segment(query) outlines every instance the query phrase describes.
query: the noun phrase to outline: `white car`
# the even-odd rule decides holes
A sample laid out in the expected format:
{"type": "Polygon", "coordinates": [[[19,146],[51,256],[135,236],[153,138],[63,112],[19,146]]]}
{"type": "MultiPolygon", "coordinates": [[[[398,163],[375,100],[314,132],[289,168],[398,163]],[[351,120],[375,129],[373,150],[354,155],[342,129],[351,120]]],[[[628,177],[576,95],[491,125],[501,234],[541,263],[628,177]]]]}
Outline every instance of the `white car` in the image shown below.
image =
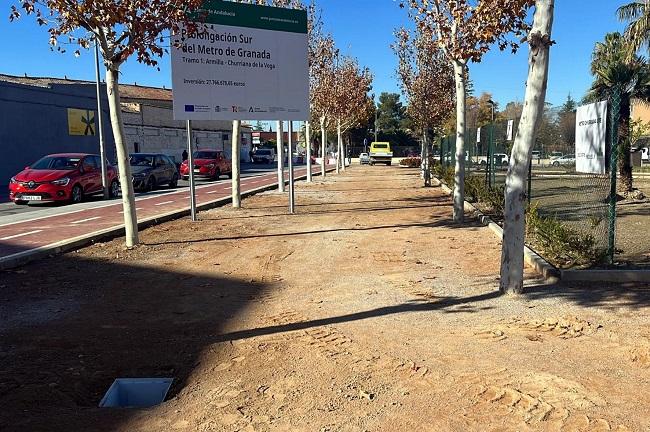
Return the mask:
{"type": "Polygon", "coordinates": [[[551,166],[556,167],[568,165],[572,165],[576,163],[576,161],[575,157],[567,155],[563,156],[554,158],[551,159],[551,166]]]}
{"type": "MultiPolygon", "coordinates": [[[[494,165],[497,166],[507,166],[509,163],[509,157],[507,154],[503,153],[496,153],[493,155],[494,159],[494,165]]],[[[479,159],[479,164],[482,166],[486,166],[488,162],[488,157],[486,156],[480,156],[479,159]]]]}
{"type": "Polygon", "coordinates": [[[360,153],[359,158],[359,163],[362,164],[369,164],[370,162],[370,158],[368,153],[360,153]]]}

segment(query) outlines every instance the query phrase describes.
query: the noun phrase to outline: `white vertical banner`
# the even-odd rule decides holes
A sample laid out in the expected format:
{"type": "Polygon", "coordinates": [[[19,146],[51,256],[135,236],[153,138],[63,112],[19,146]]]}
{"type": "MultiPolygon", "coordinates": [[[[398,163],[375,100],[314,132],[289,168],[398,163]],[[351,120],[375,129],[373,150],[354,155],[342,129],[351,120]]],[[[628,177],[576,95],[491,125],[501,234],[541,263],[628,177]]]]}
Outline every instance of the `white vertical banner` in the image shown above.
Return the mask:
{"type": "Polygon", "coordinates": [[[508,141],[512,141],[513,140],[513,136],[514,120],[508,120],[507,127],[507,139],[508,141]]]}
{"type": "Polygon", "coordinates": [[[576,142],[575,146],[576,158],[576,171],[581,173],[602,174],[606,173],[605,154],[606,133],[607,101],[603,101],[578,107],[576,114],[576,142]]]}
{"type": "Polygon", "coordinates": [[[477,133],[476,142],[479,143],[481,142],[481,127],[478,127],[477,129],[477,133]]]}

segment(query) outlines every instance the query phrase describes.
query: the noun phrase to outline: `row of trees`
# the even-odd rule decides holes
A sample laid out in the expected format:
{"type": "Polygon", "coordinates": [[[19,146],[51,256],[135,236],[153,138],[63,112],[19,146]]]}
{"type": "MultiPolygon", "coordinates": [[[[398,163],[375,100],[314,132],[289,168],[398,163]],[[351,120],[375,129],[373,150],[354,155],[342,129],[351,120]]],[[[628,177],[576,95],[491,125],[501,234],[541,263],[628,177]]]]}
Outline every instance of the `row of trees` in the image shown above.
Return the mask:
{"type": "MultiPolygon", "coordinates": [[[[408,31],[398,32],[398,44],[414,46],[417,52],[419,46],[430,46],[428,58],[440,63],[439,73],[448,81],[451,67],[455,91],[451,99],[455,102],[456,160],[453,197],[453,220],[461,224],[464,219],[465,145],[467,129],[467,90],[470,77],[469,65],[473,62],[480,62],[483,56],[494,44],[501,50],[509,49],[516,52],[522,39],[530,44],[529,73],[521,119],[512,152],[506,184],[504,238],[503,244],[500,289],[506,292],[521,292],[523,288],[524,207],[526,199],[525,176],[531,156],[539,119],[543,115],[548,71],[548,55],[551,44],[551,32],[554,0],[486,0],[476,3],[469,0],[403,0],[399,5],[409,8],[409,15],[415,26],[415,40],[421,39],[421,43],[409,43],[408,31]],[[532,28],[524,21],[531,6],[536,6],[532,28]]],[[[408,63],[403,54],[400,58],[400,75],[405,93],[411,97],[419,92],[412,91],[411,78],[402,71],[408,63]]],[[[436,94],[430,105],[445,104],[449,101],[450,94],[447,87],[441,89],[442,95],[436,94]]],[[[436,120],[436,127],[443,127],[445,119],[428,115],[436,120]]],[[[431,86],[436,81],[428,81],[426,85],[431,86]]]]}
{"type": "MultiPolygon", "coordinates": [[[[400,63],[398,70],[403,91],[413,108],[428,117],[426,106],[416,101],[420,92],[414,83],[420,66],[417,53],[430,50],[424,57],[432,63],[439,61],[443,67],[437,71],[443,76],[427,77],[426,89],[432,92],[424,96],[432,105],[446,106],[449,102],[449,85],[438,94],[435,90],[436,84],[449,78],[449,67],[453,68],[455,115],[436,117],[435,127],[451,129],[456,133],[456,158],[454,189],[454,221],[463,222],[465,142],[468,126],[483,126],[492,115],[493,102],[488,110],[489,93],[477,98],[467,98],[470,62],[479,62],[484,54],[495,44],[500,49],[517,50],[519,41],[526,41],[530,44],[528,78],[524,104],[511,103],[506,106],[505,117],[512,119],[520,118],[519,128],[514,142],[506,181],[504,235],[501,269],[501,290],[508,292],[521,292],[523,288],[524,211],[526,198],[525,175],[536,141],[572,148],[575,141],[575,101],[569,96],[556,116],[545,104],[548,69],[548,52],[553,42],[551,38],[554,0],[485,0],[476,4],[467,0],[402,0],[401,7],[407,6],[415,29],[412,33],[403,29],[397,33],[397,52],[400,63]],[[525,18],[531,6],[536,6],[532,28],[526,24],[525,18]]],[[[618,9],[619,19],[630,22],[624,34],[614,33],[606,35],[605,41],[596,45],[591,68],[595,79],[586,99],[599,100],[617,97],[620,107],[617,141],[620,147],[619,170],[623,192],[632,191],[632,173],[629,156],[631,139],[630,116],[632,100],[650,102],[650,68],[644,58],[637,53],[640,48],[650,46],[650,6],[647,1],[634,1],[618,9]]]]}
{"type": "MultiPolygon", "coordinates": [[[[373,76],[369,69],[361,66],[355,58],[341,54],[331,34],[325,32],[317,10],[313,7],[310,12],[311,29],[309,39],[310,81],[310,101],[311,117],[320,127],[321,136],[320,140],[322,161],[321,170],[323,176],[325,175],[326,151],[328,132],[336,131],[337,141],[337,173],[340,168],[345,169],[344,156],[344,135],[353,129],[367,123],[373,113],[374,105],[371,96],[373,76]]],[[[311,139],[307,133],[306,140],[311,149],[311,139]]]]}

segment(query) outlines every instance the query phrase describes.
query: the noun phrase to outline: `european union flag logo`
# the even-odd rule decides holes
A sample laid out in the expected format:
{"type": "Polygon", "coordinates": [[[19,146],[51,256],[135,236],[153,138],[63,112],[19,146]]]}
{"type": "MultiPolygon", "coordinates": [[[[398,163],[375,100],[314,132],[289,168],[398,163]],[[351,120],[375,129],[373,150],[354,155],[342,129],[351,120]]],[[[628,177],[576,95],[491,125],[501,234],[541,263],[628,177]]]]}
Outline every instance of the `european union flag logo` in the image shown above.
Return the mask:
{"type": "Polygon", "coordinates": [[[194,105],[185,105],[185,112],[192,112],[196,111],[194,109],[194,105]]]}

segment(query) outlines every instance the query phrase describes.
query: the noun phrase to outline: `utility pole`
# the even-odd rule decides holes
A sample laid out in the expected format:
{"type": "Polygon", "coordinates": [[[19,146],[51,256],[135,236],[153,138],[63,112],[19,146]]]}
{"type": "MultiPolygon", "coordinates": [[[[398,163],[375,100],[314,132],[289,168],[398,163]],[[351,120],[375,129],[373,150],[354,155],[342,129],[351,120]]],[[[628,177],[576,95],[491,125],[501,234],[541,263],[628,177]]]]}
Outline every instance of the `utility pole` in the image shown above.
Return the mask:
{"type": "Polygon", "coordinates": [[[488,147],[488,176],[489,174],[488,184],[490,188],[494,186],[495,179],[494,154],[494,131],[495,109],[495,102],[491,99],[487,102],[491,107],[491,122],[489,138],[488,147]]]}
{"type": "Polygon", "coordinates": [[[101,173],[104,199],[108,199],[110,195],[109,192],[109,187],[107,179],[107,172],[105,150],[105,146],[103,132],[102,109],[101,103],[100,88],[99,50],[97,41],[95,38],[95,60],[96,82],[97,106],[97,112],[98,126],[97,126],[99,137],[99,144],[101,164],[101,173]]]}
{"type": "Polygon", "coordinates": [[[196,200],[195,188],[194,165],[194,159],[192,145],[192,132],[191,121],[187,120],[186,128],[187,130],[187,143],[188,159],[187,163],[188,167],[188,173],[190,188],[190,209],[191,219],[194,223],[197,221],[196,200]]]}
{"type": "Polygon", "coordinates": [[[378,140],[378,131],[377,127],[378,119],[378,104],[376,104],[375,100],[375,96],[373,93],[373,102],[375,105],[375,117],[374,128],[375,142],[379,141],[378,140]]]}
{"type": "Polygon", "coordinates": [[[295,202],[294,179],[293,156],[293,122],[289,120],[288,125],[288,165],[289,187],[289,213],[294,215],[295,209],[295,202]]]}

